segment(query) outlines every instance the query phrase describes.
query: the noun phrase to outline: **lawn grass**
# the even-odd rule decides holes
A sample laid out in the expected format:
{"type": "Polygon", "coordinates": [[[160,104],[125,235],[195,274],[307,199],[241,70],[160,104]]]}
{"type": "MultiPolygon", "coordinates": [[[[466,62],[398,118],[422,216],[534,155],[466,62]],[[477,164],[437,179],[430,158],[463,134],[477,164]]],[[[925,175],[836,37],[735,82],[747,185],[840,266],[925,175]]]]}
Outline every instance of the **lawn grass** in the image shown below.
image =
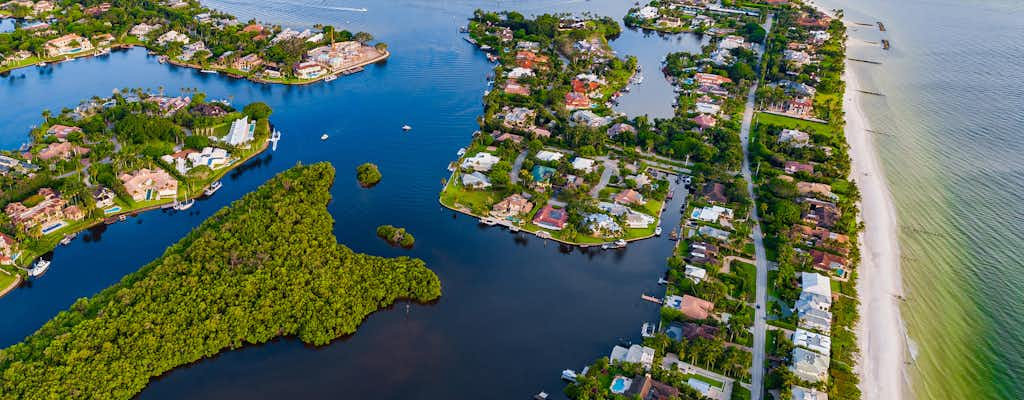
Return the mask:
{"type": "Polygon", "coordinates": [[[835,135],[836,131],[835,128],[827,124],[810,121],[779,115],[760,112],[755,114],[755,124],[763,123],[767,124],[776,125],[791,129],[796,129],[804,131],[811,131],[831,135],[835,135]]]}
{"type": "Polygon", "coordinates": [[[712,386],[720,389],[724,388],[724,383],[699,374],[684,374],[684,379],[688,380],[691,378],[693,378],[703,382],[707,383],[712,386]]]}
{"type": "Polygon", "coordinates": [[[0,271],[0,291],[6,288],[10,285],[16,280],[16,276],[5,271],[0,271]]]}

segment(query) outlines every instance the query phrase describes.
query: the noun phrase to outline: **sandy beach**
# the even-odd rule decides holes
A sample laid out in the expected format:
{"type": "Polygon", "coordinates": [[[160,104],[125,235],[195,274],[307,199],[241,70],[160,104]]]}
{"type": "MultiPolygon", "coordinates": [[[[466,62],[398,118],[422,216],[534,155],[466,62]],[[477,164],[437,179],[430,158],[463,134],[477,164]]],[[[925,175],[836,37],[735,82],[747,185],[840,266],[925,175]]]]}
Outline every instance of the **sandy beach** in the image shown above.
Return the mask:
{"type": "Polygon", "coordinates": [[[873,139],[868,132],[867,119],[860,105],[859,81],[847,60],[845,79],[844,109],[846,121],[846,137],[850,148],[851,174],[861,193],[861,218],[866,226],[860,238],[862,256],[857,284],[860,301],[860,322],[856,331],[861,354],[858,370],[861,377],[860,387],[865,400],[899,400],[904,398],[908,388],[905,359],[907,350],[905,328],[900,315],[900,298],[903,293],[899,262],[900,258],[896,214],[891,194],[887,185],[873,139]]]}

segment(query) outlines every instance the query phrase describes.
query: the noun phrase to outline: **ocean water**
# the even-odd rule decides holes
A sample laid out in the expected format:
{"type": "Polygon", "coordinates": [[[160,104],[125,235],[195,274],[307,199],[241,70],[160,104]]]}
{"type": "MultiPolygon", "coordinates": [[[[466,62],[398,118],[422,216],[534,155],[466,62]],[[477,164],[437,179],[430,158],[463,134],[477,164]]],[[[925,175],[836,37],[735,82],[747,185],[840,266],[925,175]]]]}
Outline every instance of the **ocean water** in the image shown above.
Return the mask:
{"type": "Polygon", "coordinates": [[[910,339],[909,375],[913,392],[919,399],[1024,399],[1024,209],[1024,66],[1019,61],[1024,52],[1024,3],[1012,0],[958,1],[915,0],[896,2],[866,0],[858,1],[818,1],[829,8],[843,8],[850,21],[871,24],[882,20],[888,31],[880,33],[877,27],[848,24],[851,41],[849,57],[880,61],[881,65],[854,63],[865,90],[880,92],[886,96],[865,96],[863,104],[878,147],[897,209],[903,283],[907,298],[901,309],[910,339]],[[874,42],[889,39],[893,47],[887,52],[874,42]]]}

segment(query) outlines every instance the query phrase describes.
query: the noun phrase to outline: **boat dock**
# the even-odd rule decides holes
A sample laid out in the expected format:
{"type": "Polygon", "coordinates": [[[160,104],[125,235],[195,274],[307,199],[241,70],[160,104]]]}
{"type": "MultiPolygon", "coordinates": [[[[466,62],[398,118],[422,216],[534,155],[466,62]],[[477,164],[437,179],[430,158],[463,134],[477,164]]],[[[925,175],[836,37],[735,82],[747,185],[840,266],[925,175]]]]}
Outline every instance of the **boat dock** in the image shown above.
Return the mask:
{"type": "Polygon", "coordinates": [[[883,63],[879,61],[868,60],[853,58],[846,58],[849,60],[853,61],[866,63],[880,65],[883,63]]]}
{"type": "Polygon", "coordinates": [[[641,295],[641,299],[652,302],[658,304],[663,304],[663,300],[643,293],[641,295]]]}

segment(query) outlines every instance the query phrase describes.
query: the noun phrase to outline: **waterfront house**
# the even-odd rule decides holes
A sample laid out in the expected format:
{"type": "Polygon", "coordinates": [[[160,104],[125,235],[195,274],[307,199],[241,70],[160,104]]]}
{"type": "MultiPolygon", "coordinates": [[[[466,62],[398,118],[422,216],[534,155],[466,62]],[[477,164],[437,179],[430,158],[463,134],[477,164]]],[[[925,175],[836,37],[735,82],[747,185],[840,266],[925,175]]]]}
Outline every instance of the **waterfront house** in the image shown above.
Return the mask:
{"type": "Polygon", "coordinates": [[[733,81],[729,78],[714,74],[706,73],[696,73],[693,78],[695,82],[696,82],[700,85],[721,86],[723,84],[732,82],[733,81]]]}
{"type": "Polygon", "coordinates": [[[261,66],[264,62],[257,53],[253,53],[237,59],[232,63],[232,68],[245,72],[249,72],[261,66]]]}
{"type": "Polygon", "coordinates": [[[515,67],[506,74],[509,79],[520,79],[528,77],[531,77],[535,75],[532,69],[528,68],[519,67],[515,67]]]}
{"type": "Polygon", "coordinates": [[[603,81],[599,80],[596,75],[580,74],[579,76],[571,81],[572,93],[577,93],[588,97],[597,94],[597,91],[600,87],[603,81]]]}
{"type": "Polygon", "coordinates": [[[787,143],[791,147],[798,148],[807,147],[810,143],[810,136],[808,133],[792,129],[783,129],[780,133],[778,141],[781,143],[787,143]]]}
{"type": "Polygon", "coordinates": [[[584,224],[594,235],[615,236],[621,235],[624,231],[617,221],[608,215],[599,213],[584,214],[584,224]]]}
{"type": "Polygon", "coordinates": [[[526,41],[518,41],[516,47],[517,50],[525,50],[533,52],[538,52],[540,49],[540,43],[536,42],[526,41]]]}
{"type": "Polygon", "coordinates": [[[707,275],[707,271],[703,268],[697,267],[690,265],[686,265],[684,274],[687,278],[691,279],[694,283],[699,284],[705,279],[707,275]]]}
{"type": "Polygon", "coordinates": [[[809,174],[814,174],[814,165],[809,163],[805,163],[794,161],[786,161],[784,165],[784,171],[789,174],[794,174],[798,172],[805,172],[809,174]]]}
{"type": "Polygon", "coordinates": [[[779,80],[775,85],[783,89],[786,93],[798,96],[811,97],[816,94],[816,88],[806,84],[788,80],[779,80]]]}
{"type": "Polygon", "coordinates": [[[89,40],[76,34],[72,33],[47,41],[44,46],[48,57],[56,57],[75,54],[90,51],[93,47],[89,40]]]}
{"type": "Polygon", "coordinates": [[[249,121],[248,116],[244,116],[232,122],[227,135],[220,139],[221,141],[232,146],[240,146],[253,140],[256,126],[256,121],[249,121]]]}
{"type": "Polygon", "coordinates": [[[796,182],[796,188],[801,195],[809,195],[814,194],[830,198],[835,198],[836,196],[832,193],[830,185],[822,183],[810,182],[802,182],[796,182]]]}
{"type": "Polygon", "coordinates": [[[829,364],[829,358],[804,348],[797,347],[793,349],[792,358],[793,364],[790,369],[794,375],[804,381],[814,383],[823,382],[827,380],[829,364]]]}
{"type": "Polygon", "coordinates": [[[715,303],[689,295],[685,295],[681,297],[676,295],[671,295],[666,297],[665,302],[665,307],[667,307],[679,310],[685,316],[690,319],[697,320],[704,320],[709,318],[714,308],[715,303]]]}
{"type": "Polygon", "coordinates": [[[503,42],[507,42],[513,40],[514,36],[512,30],[506,27],[500,27],[494,34],[503,42]]]}
{"type": "MultiPolygon", "coordinates": [[[[177,57],[183,61],[189,61],[193,59],[196,55],[198,53],[202,51],[209,52],[203,41],[198,41],[186,45],[182,47],[182,53],[177,57]]],[[[206,56],[209,57],[208,53],[206,56]]]]}
{"type": "Polygon", "coordinates": [[[139,41],[145,40],[148,35],[157,29],[161,27],[159,24],[154,25],[150,25],[145,23],[141,23],[134,26],[130,29],[129,34],[136,37],[139,41]]]}
{"type": "Polygon", "coordinates": [[[509,94],[513,94],[525,96],[529,96],[531,92],[529,87],[525,85],[519,83],[514,79],[509,79],[506,83],[504,89],[504,93],[509,94]]]}
{"type": "Polygon", "coordinates": [[[803,51],[786,49],[783,53],[783,59],[792,65],[799,67],[801,67],[810,63],[811,59],[810,55],[803,51]]]}
{"type": "Polygon", "coordinates": [[[185,96],[176,97],[154,96],[149,96],[145,101],[157,104],[160,111],[163,116],[169,117],[178,111],[188,106],[191,102],[191,97],[185,96]]]}
{"type": "Polygon", "coordinates": [[[475,170],[474,172],[466,174],[462,174],[462,183],[464,187],[474,189],[485,189],[491,187],[492,185],[488,177],[480,172],[475,170]]]}
{"type": "Polygon", "coordinates": [[[733,219],[733,210],[716,205],[712,206],[704,207],[694,209],[691,214],[691,218],[692,218],[702,221],[716,223],[720,221],[723,217],[728,220],[733,219]]]}
{"type": "Polygon", "coordinates": [[[18,247],[18,243],[11,237],[3,233],[0,233],[0,265],[8,265],[12,264],[14,260],[11,258],[17,253],[18,247]]]}
{"type": "Polygon", "coordinates": [[[831,341],[830,337],[798,328],[792,335],[792,342],[795,346],[805,348],[827,357],[830,355],[831,341]]]}
{"type": "Polygon", "coordinates": [[[813,102],[811,98],[803,96],[787,100],[784,104],[782,111],[788,115],[800,118],[807,118],[813,116],[813,102]]]}
{"type": "Polygon", "coordinates": [[[618,346],[614,346],[608,359],[612,364],[622,362],[632,363],[641,365],[646,369],[651,369],[656,353],[654,349],[644,346],[634,344],[628,348],[618,346]]]}
{"type": "Polygon", "coordinates": [[[631,189],[627,189],[620,192],[613,196],[613,201],[618,204],[635,205],[641,205],[645,204],[645,201],[643,195],[635,190],[631,189]]]}
{"type": "Polygon", "coordinates": [[[803,240],[808,246],[825,246],[830,249],[843,253],[850,251],[845,246],[849,241],[849,236],[832,232],[827,229],[819,227],[810,227],[805,225],[797,224],[791,229],[790,237],[794,240],[803,240]]]}
{"type": "Polygon", "coordinates": [[[798,327],[819,332],[825,334],[829,334],[831,330],[832,313],[811,307],[798,309],[798,327]]]}
{"type": "Polygon", "coordinates": [[[303,79],[314,79],[319,77],[324,74],[324,70],[321,65],[314,62],[301,62],[296,65],[294,69],[295,74],[298,78],[303,79]]]}
{"type": "Polygon", "coordinates": [[[668,400],[680,398],[680,391],[674,387],[670,385],[653,379],[649,373],[642,377],[638,376],[634,377],[631,385],[623,394],[629,398],[638,398],[642,400],[668,400]]]}
{"type": "Polygon", "coordinates": [[[96,47],[103,47],[112,44],[115,40],[114,36],[108,33],[105,33],[92,36],[92,41],[96,47]]]}
{"type": "Polygon", "coordinates": [[[831,299],[832,295],[831,290],[831,280],[826,276],[811,272],[802,272],[801,275],[802,291],[805,292],[817,294],[825,297],[831,299]]]}
{"type": "Polygon", "coordinates": [[[175,43],[188,44],[190,40],[188,36],[184,34],[178,32],[174,30],[171,30],[166,32],[157,38],[156,41],[157,44],[162,46],[167,45],[171,43],[175,43]]]}
{"type": "Polygon", "coordinates": [[[520,50],[516,52],[515,61],[515,66],[526,69],[531,69],[542,66],[548,62],[548,57],[544,55],[539,55],[532,51],[526,50],[520,50]]]}
{"type": "Polygon", "coordinates": [[[96,207],[103,209],[113,206],[115,203],[116,195],[113,191],[108,188],[104,186],[98,186],[91,191],[91,194],[95,202],[96,207]]]}
{"type": "Polygon", "coordinates": [[[53,2],[46,0],[41,0],[36,2],[32,7],[34,14],[38,16],[42,14],[54,11],[56,7],[53,2]]]}
{"type": "Polygon", "coordinates": [[[122,174],[119,178],[122,182],[128,195],[135,201],[141,201],[176,198],[178,190],[178,181],[165,171],[161,169],[150,170],[145,168],[134,172],[122,174]]]}
{"type": "Polygon", "coordinates": [[[67,140],[68,135],[74,132],[83,132],[81,128],[73,126],[68,126],[58,124],[50,126],[47,130],[47,134],[53,136],[62,142],[67,140]]]}
{"type": "Polygon", "coordinates": [[[504,218],[517,217],[517,216],[529,214],[533,208],[533,204],[520,194],[516,193],[509,196],[495,204],[492,208],[490,214],[495,217],[504,218]]]}
{"type": "Polygon", "coordinates": [[[717,104],[711,101],[710,97],[706,96],[702,96],[695,104],[694,111],[702,115],[707,114],[711,116],[717,115],[721,112],[721,107],[717,104]]]}
{"type": "Polygon", "coordinates": [[[640,9],[636,11],[635,16],[642,19],[649,20],[657,18],[660,14],[658,7],[649,6],[645,6],[640,8],[640,9]]]}
{"type": "Polygon", "coordinates": [[[461,164],[461,167],[471,169],[477,171],[488,171],[496,164],[500,162],[500,158],[493,155],[487,152],[481,152],[473,155],[473,156],[465,158],[461,164]]]}
{"type": "Polygon", "coordinates": [[[202,104],[198,104],[191,108],[191,112],[197,115],[208,117],[220,117],[228,114],[220,107],[214,104],[208,103],[204,103],[202,104]]]}
{"type": "Polygon", "coordinates": [[[695,30],[704,27],[713,26],[715,22],[713,18],[705,15],[695,15],[690,21],[690,28],[695,30]]]}
{"type": "Polygon", "coordinates": [[[794,308],[798,313],[804,313],[812,309],[825,312],[830,312],[831,302],[831,297],[826,297],[812,292],[804,291],[800,293],[794,308]]]}
{"type": "Polygon", "coordinates": [[[833,203],[828,202],[812,198],[801,198],[797,201],[806,205],[801,217],[804,222],[816,226],[831,230],[839,222],[840,216],[840,211],[837,206],[833,203]]]}
{"type": "Polygon", "coordinates": [[[700,226],[697,230],[698,234],[705,237],[714,239],[720,241],[727,241],[731,236],[730,232],[709,226],[700,226]]]}
{"type": "Polygon", "coordinates": [[[511,133],[505,132],[500,132],[496,131],[492,133],[495,143],[501,143],[507,141],[511,141],[516,144],[520,144],[524,139],[522,136],[511,133]]]}
{"type": "Polygon", "coordinates": [[[594,171],[595,161],[591,159],[586,158],[577,156],[573,159],[572,164],[572,168],[579,171],[583,171],[585,173],[590,173],[594,171]]]}
{"type": "Polygon", "coordinates": [[[613,138],[625,133],[629,133],[631,134],[636,133],[636,128],[628,124],[622,123],[616,123],[607,129],[606,133],[608,137],[613,138]]]}
{"type": "Polygon", "coordinates": [[[551,162],[560,160],[564,157],[563,153],[545,150],[542,150],[537,153],[535,157],[539,160],[545,162],[551,162]]]}
{"type": "Polygon", "coordinates": [[[809,252],[812,258],[812,266],[817,269],[828,272],[837,272],[842,276],[847,265],[847,261],[844,257],[816,249],[811,249],[809,252]]]}
{"type": "Polygon", "coordinates": [[[535,216],[532,223],[542,228],[559,231],[565,227],[568,219],[568,214],[566,210],[562,209],[557,209],[549,205],[545,205],[535,216]]]}
{"type": "Polygon", "coordinates": [[[791,391],[791,400],[828,400],[828,394],[812,388],[812,389],[801,387],[802,386],[793,385],[791,391]]]}
{"type": "Polygon", "coordinates": [[[42,188],[37,191],[37,194],[23,201],[35,203],[30,206],[21,202],[13,202],[8,204],[5,208],[5,213],[13,224],[26,231],[36,226],[43,226],[50,225],[63,219],[64,217],[64,211],[67,204],[54,189],[46,188],[42,188]]]}
{"type": "Polygon", "coordinates": [[[730,50],[738,48],[749,48],[749,44],[746,43],[744,38],[740,36],[733,35],[729,35],[724,37],[718,44],[717,48],[721,50],[730,50]]]}
{"type": "Polygon", "coordinates": [[[570,117],[570,122],[574,124],[592,128],[599,128],[608,124],[611,123],[612,118],[608,117],[602,117],[587,109],[585,110],[578,110],[572,113],[570,117]]]}
{"type": "Polygon", "coordinates": [[[690,255],[688,259],[690,262],[703,265],[712,264],[715,262],[715,257],[717,254],[717,247],[712,244],[705,242],[694,242],[690,244],[690,255]]]}
{"type": "Polygon", "coordinates": [[[663,28],[673,29],[682,27],[683,21],[678,17],[668,16],[664,16],[659,18],[657,22],[657,26],[663,28]]]}
{"type": "Polygon", "coordinates": [[[51,160],[55,159],[62,160],[66,160],[74,156],[81,156],[89,153],[89,149],[87,148],[75,145],[69,142],[54,142],[38,152],[38,158],[44,160],[51,160]]]}
{"type": "Polygon", "coordinates": [[[646,214],[630,210],[625,214],[626,226],[633,229],[645,229],[649,227],[649,226],[657,220],[654,217],[646,214]]]}
{"type": "Polygon", "coordinates": [[[797,19],[796,24],[802,27],[824,29],[828,28],[828,27],[831,22],[831,17],[822,13],[816,13],[812,14],[804,13],[797,19]]]}
{"type": "Polygon", "coordinates": [[[809,43],[813,45],[820,45],[831,38],[831,35],[826,31],[818,30],[808,32],[809,36],[809,43]]]}
{"type": "Polygon", "coordinates": [[[589,98],[584,94],[572,91],[566,93],[564,97],[565,99],[565,106],[567,110],[572,110],[590,108],[591,103],[589,98]]]}
{"type": "Polygon", "coordinates": [[[526,129],[533,126],[536,113],[534,110],[522,107],[515,107],[506,113],[503,120],[503,125],[510,128],[517,128],[526,129]]]}
{"type": "Polygon", "coordinates": [[[701,114],[691,119],[691,120],[697,124],[700,130],[711,128],[716,126],[717,122],[716,118],[711,115],[707,114],[701,114]]]}

